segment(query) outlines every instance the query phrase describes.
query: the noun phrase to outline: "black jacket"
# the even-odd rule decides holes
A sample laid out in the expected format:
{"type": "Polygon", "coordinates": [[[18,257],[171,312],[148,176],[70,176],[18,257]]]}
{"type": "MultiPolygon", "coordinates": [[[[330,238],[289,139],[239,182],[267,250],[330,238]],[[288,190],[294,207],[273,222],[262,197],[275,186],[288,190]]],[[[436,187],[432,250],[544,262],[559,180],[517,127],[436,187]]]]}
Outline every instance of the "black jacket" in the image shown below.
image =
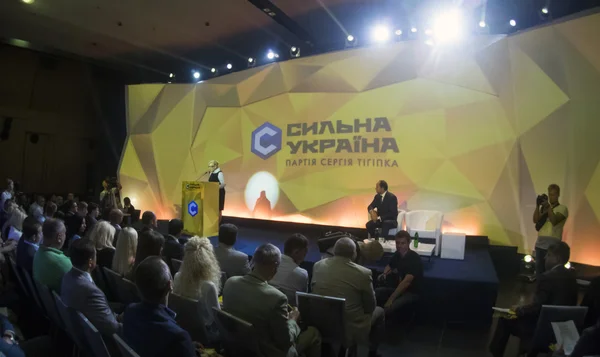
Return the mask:
{"type": "Polygon", "coordinates": [[[531,317],[537,319],[541,310],[542,305],[576,306],[578,295],[578,288],[574,271],[561,266],[557,266],[541,275],[538,280],[535,294],[533,300],[530,304],[518,308],[516,312],[519,317],[531,317]]]}
{"type": "Polygon", "coordinates": [[[387,191],[382,202],[381,195],[376,194],[372,202],[368,207],[368,211],[377,208],[377,212],[382,221],[387,221],[385,220],[393,221],[397,221],[398,213],[398,201],[396,196],[392,192],[387,191]]]}

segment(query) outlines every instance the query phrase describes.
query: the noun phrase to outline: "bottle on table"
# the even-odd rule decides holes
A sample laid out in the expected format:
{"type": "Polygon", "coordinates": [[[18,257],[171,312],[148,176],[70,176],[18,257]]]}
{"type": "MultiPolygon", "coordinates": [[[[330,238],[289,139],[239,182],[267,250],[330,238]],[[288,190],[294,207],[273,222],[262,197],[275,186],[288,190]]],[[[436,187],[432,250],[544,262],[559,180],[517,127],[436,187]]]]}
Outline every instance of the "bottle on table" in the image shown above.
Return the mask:
{"type": "Polygon", "coordinates": [[[418,248],[419,240],[419,236],[417,231],[413,240],[413,242],[414,248],[418,248]]]}

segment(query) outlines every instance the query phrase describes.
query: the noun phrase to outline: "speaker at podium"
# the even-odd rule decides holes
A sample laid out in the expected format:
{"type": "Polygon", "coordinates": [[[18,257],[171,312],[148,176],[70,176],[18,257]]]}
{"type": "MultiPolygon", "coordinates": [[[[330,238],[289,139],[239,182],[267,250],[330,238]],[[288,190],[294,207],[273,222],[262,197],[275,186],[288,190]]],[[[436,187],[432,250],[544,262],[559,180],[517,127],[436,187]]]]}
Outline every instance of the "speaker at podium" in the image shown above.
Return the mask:
{"type": "Polygon", "coordinates": [[[184,226],[184,233],[192,235],[197,235],[203,237],[215,236],[218,234],[219,222],[219,184],[215,182],[184,181],[182,184],[182,219],[184,226]]]}

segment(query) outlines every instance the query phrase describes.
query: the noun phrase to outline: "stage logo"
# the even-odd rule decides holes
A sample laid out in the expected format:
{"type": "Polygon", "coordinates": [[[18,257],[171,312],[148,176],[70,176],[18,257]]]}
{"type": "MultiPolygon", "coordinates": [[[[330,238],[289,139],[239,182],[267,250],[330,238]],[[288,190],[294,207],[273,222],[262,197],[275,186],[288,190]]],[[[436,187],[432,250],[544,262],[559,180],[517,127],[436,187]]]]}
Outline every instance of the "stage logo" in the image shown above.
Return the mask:
{"type": "Polygon", "coordinates": [[[272,156],[276,153],[281,150],[282,144],[282,130],[267,121],[252,132],[251,152],[265,160],[272,156]]]}
{"type": "Polygon", "coordinates": [[[198,205],[195,201],[191,201],[188,205],[188,212],[191,217],[193,217],[197,215],[198,213],[198,205]]]}

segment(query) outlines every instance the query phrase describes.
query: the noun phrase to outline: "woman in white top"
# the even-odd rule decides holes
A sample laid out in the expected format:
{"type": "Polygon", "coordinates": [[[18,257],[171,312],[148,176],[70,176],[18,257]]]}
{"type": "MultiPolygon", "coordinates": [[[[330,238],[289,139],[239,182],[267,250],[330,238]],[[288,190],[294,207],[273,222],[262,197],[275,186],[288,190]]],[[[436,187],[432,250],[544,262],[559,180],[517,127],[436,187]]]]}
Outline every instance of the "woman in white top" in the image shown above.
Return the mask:
{"type": "Polygon", "coordinates": [[[8,218],[7,224],[9,228],[7,239],[12,240],[18,241],[22,234],[23,227],[23,223],[27,215],[23,210],[19,208],[15,208],[10,215],[9,220],[8,218]]]}
{"type": "Polygon", "coordinates": [[[201,306],[202,317],[210,333],[216,332],[212,307],[221,308],[218,299],[220,289],[221,273],[219,265],[214,253],[212,245],[208,239],[194,236],[185,244],[183,261],[179,271],[174,278],[173,292],[177,294],[191,299],[198,300],[201,306]]]}

